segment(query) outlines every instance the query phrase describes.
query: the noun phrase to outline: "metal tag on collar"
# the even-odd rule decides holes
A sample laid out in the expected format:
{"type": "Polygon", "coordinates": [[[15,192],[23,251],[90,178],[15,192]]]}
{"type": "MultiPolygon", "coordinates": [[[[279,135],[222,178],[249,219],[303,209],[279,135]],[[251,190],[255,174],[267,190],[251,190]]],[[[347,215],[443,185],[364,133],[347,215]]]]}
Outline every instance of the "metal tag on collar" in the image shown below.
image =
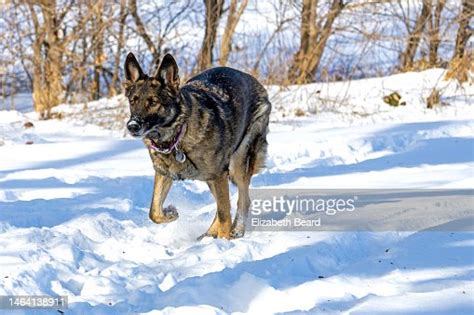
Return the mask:
{"type": "Polygon", "coordinates": [[[180,149],[176,147],[175,152],[175,157],[176,161],[180,163],[184,163],[186,160],[186,156],[180,149]]]}

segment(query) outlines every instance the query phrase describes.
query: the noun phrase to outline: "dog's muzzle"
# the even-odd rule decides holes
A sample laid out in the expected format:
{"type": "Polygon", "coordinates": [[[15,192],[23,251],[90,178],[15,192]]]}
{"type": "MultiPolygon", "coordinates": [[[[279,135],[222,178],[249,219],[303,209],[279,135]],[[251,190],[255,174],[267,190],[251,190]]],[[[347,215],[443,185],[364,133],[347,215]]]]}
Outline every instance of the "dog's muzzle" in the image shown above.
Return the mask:
{"type": "Polygon", "coordinates": [[[127,128],[131,135],[136,137],[141,136],[143,129],[142,125],[137,121],[135,120],[130,120],[127,124],[127,128]]]}

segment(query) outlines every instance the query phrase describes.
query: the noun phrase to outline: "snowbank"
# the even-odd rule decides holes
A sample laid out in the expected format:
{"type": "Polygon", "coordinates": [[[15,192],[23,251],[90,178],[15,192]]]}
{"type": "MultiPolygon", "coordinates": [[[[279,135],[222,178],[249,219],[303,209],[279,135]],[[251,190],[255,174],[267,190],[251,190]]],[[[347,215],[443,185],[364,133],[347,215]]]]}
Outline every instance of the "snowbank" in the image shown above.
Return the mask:
{"type": "MultiPolygon", "coordinates": [[[[474,276],[472,232],[317,232],[251,232],[241,239],[231,241],[208,239],[198,242],[194,239],[205,230],[214,216],[215,206],[205,184],[200,182],[176,182],[167,200],[180,210],[180,219],[167,225],[153,225],[147,214],[153,182],[153,171],[146,150],[139,141],[124,136],[123,123],[126,118],[126,103],[122,96],[111,99],[71,106],[61,106],[54,110],[65,113],[62,120],[38,121],[35,114],[0,110],[0,295],[43,294],[68,296],[72,313],[226,314],[231,312],[257,314],[288,312],[372,314],[385,312],[464,314],[473,313],[474,276]],[[26,128],[25,122],[31,122],[34,126],[26,128]]],[[[345,188],[473,188],[474,123],[472,112],[473,87],[440,81],[441,70],[431,70],[378,79],[269,89],[275,110],[272,118],[267,169],[253,179],[252,187],[345,188]],[[441,89],[445,105],[431,110],[425,109],[424,98],[435,85],[441,89]],[[397,90],[408,105],[394,108],[382,102],[382,96],[397,90]],[[306,114],[302,118],[295,115],[297,107],[306,114]]],[[[232,202],[235,209],[236,190],[232,187],[232,202]]]]}

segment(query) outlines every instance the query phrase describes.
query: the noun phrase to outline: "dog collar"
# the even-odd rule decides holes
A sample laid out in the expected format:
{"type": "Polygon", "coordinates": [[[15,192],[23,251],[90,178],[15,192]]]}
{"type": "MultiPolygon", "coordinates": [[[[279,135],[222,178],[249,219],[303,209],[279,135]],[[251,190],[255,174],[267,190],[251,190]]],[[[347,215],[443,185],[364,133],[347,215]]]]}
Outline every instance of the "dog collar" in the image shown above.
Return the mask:
{"type": "Polygon", "coordinates": [[[186,157],[182,151],[177,148],[177,146],[181,140],[184,135],[186,131],[187,126],[185,122],[182,126],[181,124],[180,130],[177,137],[174,140],[168,148],[162,149],[161,149],[156,146],[151,141],[150,147],[154,150],[158,152],[163,154],[167,154],[171,153],[175,148],[176,150],[176,160],[181,163],[185,162],[186,157]]]}

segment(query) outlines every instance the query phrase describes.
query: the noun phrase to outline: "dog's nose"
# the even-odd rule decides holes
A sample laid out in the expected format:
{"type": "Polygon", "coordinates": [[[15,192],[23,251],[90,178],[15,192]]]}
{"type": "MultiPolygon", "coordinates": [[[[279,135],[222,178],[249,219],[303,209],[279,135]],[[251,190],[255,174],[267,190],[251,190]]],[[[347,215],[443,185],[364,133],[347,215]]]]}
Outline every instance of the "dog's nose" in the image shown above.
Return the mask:
{"type": "Polygon", "coordinates": [[[127,128],[132,135],[137,135],[141,129],[141,125],[136,121],[134,120],[132,120],[127,123],[127,128]]]}

